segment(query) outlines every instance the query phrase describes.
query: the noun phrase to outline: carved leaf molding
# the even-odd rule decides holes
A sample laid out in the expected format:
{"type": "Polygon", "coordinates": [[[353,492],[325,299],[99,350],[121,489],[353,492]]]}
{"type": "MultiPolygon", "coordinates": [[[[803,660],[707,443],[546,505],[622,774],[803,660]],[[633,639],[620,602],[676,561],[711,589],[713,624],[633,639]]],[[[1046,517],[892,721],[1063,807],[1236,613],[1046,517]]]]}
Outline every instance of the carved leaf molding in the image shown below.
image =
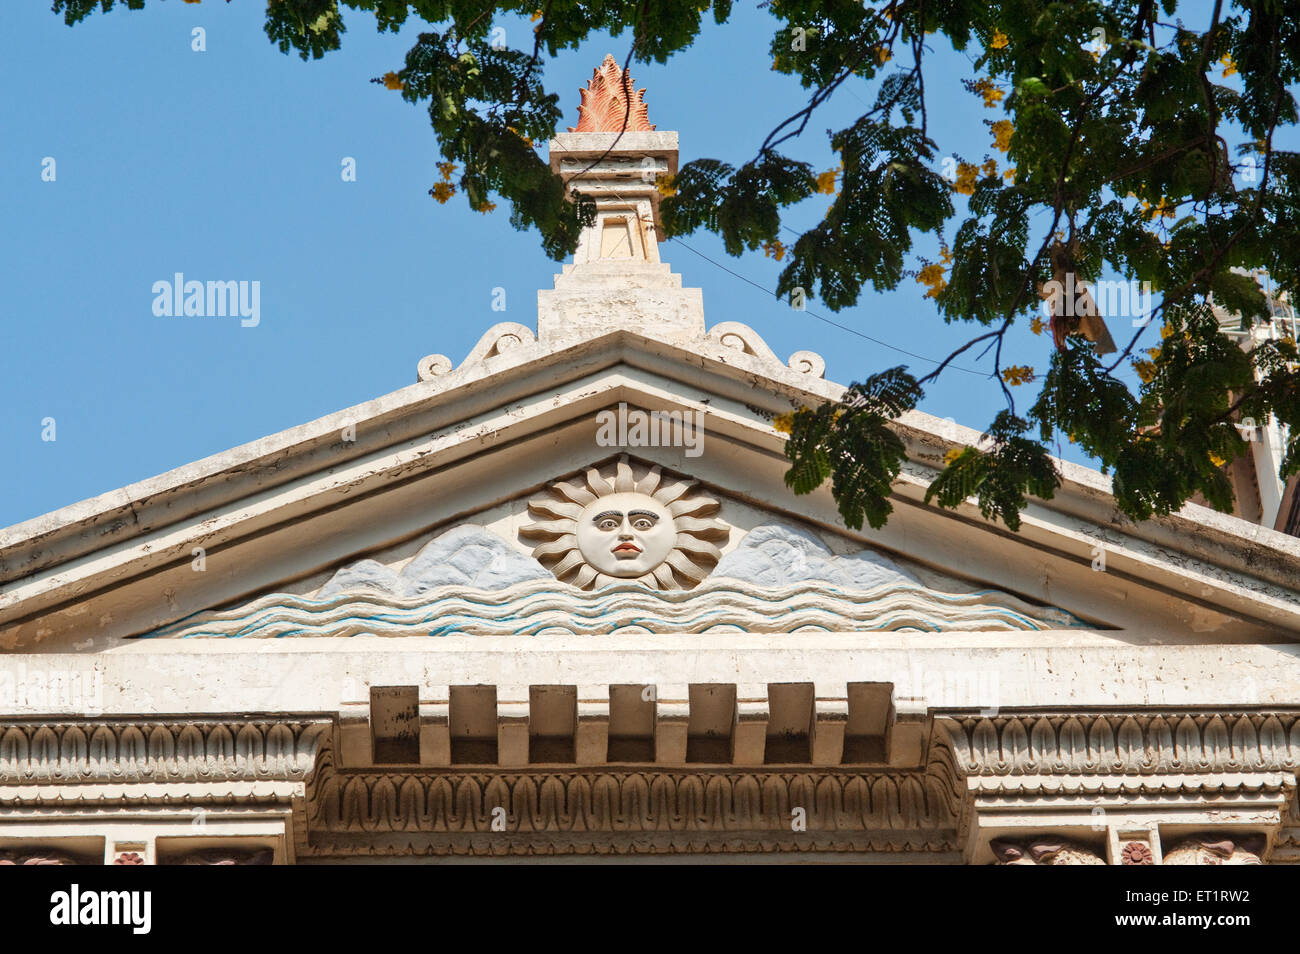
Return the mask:
{"type": "Polygon", "coordinates": [[[1047,775],[1121,775],[1196,774],[1216,772],[1295,772],[1300,765],[1300,715],[1294,712],[1244,713],[1013,715],[992,718],[940,719],[950,739],[958,772],[971,776],[1047,775]]]}
{"type": "Polygon", "coordinates": [[[571,772],[483,772],[396,776],[364,773],[322,773],[309,797],[307,816],[311,832],[412,832],[464,834],[493,832],[494,817],[510,833],[662,833],[791,832],[794,809],[803,808],[808,831],[861,832],[935,832],[955,829],[961,794],[939,775],[867,775],[799,773],[631,771],[605,772],[576,770],[571,772]]]}
{"type": "Polygon", "coordinates": [[[187,722],[15,723],[0,727],[0,784],[106,781],[131,782],[258,780],[302,780],[311,773],[322,738],[332,722],[198,721],[187,722]]]}

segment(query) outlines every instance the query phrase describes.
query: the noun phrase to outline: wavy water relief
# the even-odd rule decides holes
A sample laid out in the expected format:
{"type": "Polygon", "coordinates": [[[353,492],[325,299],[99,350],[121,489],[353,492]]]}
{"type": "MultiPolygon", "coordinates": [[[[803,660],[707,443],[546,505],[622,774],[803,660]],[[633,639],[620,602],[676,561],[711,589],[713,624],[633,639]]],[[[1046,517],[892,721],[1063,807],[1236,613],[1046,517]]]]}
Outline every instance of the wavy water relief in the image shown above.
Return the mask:
{"type": "Polygon", "coordinates": [[[417,598],[397,598],[378,593],[340,594],[321,600],[272,593],[234,610],[202,613],[147,635],[157,638],[249,638],[381,636],[510,635],[696,634],[738,632],[925,631],[993,631],[1054,629],[1080,625],[1080,621],[1064,611],[1035,607],[1001,593],[946,594],[907,584],[894,584],[855,593],[804,583],[778,588],[762,588],[727,578],[713,578],[691,591],[654,591],[630,582],[595,591],[558,590],[553,581],[535,581],[496,591],[446,587],[417,598]]]}
{"type": "Polygon", "coordinates": [[[954,593],[932,589],[890,558],[868,550],[837,556],[811,532],[773,523],[754,528],[718,565],[713,575],[691,590],[657,590],[631,580],[585,591],[558,581],[540,565],[485,528],[467,523],[447,531],[427,543],[399,572],[370,559],[342,566],[313,597],[275,592],[230,609],[202,612],[150,633],[144,638],[254,638],[375,636],[672,634],[1042,630],[1085,625],[1066,611],[1034,605],[1003,592],[987,589],[954,593]]]}

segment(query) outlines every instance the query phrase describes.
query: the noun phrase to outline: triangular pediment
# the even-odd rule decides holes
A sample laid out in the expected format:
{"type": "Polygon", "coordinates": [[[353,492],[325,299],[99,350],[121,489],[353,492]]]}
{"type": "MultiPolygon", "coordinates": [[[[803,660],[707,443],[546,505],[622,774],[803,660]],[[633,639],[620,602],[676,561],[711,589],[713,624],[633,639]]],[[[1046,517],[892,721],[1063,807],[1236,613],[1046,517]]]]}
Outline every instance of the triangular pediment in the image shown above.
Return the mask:
{"type": "Polygon", "coordinates": [[[645,461],[623,455],[551,482],[539,495],[511,500],[476,514],[474,520],[340,566],[320,586],[318,577],[219,611],[199,613],[144,635],[150,638],[240,638],[483,635],[587,635],[940,631],[966,632],[1087,628],[1090,623],[1057,608],[1040,606],[983,585],[973,585],[903,559],[893,558],[841,535],[791,521],[645,461]]]}
{"type": "MultiPolygon", "coordinates": [[[[946,512],[922,503],[923,492],[948,448],[977,440],[972,431],[915,412],[898,425],[911,458],[896,484],[895,511],[882,531],[843,528],[828,490],[797,497],[784,484],[783,436],[771,425],[774,415],[838,396],[843,389],[822,379],[815,355],[780,362],[749,329],[732,325],[699,337],[683,331],[610,331],[586,340],[536,341],[524,326],[500,326],[454,371],[425,359],[420,384],[4,532],[2,629],[7,650],[105,649],[144,634],[179,633],[187,619],[264,611],[277,594],[318,602],[330,579],[351,567],[383,567],[397,578],[421,552],[449,533],[480,526],[520,559],[547,570],[520,531],[531,517],[527,502],[560,482],[629,453],[636,466],[694,482],[720,502],[715,517],[728,528],[718,566],[734,565],[750,533],[788,533],[827,548],[827,562],[880,558],[906,570],[919,588],[884,628],[980,630],[979,614],[989,614],[988,630],[1087,627],[1135,642],[1278,641],[1300,633],[1295,584],[1287,575],[1297,557],[1296,540],[1200,509],[1133,527],[1117,517],[1104,477],[1063,463],[1064,486],[1055,500],[1031,504],[1019,535],[984,520],[973,505],[946,512]],[[611,446],[601,421],[627,413],[676,415],[698,427],[701,446],[611,446]],[[951,600],[982,592],[963,609],[951,600]]],[[[872,630],[869,611],[820,607],[809,625],[835,631],[872,630]]],[[[582,586],[550,574],[510,584],[558,594],[582,603],[582,586]]],[[[737,615],[725,625],[758,632],[798,621],[737,615]]],[[[482,586],[434,573],[441,600],[482,586]]],[[[837,577],[792,581],[810,606],[837,577]]],[[[790,569],[777,563],[743,583],[760,590],[790,569]]],[[[639,596],[665,609],[672,600],[647,587],[639,596]]],[[[677,605],[679,630],[706,629],[703,615],[690,625],[677,605]]],[[[690,589],[718,587],[713,568],[690,589]]],[[[791,543],[786,561],[810,558],[791,543]]],[[[411,591],[386,594],[410,604],[411,591]]],[[[672,628],[671,614],[652,617],[672,628]]]]}

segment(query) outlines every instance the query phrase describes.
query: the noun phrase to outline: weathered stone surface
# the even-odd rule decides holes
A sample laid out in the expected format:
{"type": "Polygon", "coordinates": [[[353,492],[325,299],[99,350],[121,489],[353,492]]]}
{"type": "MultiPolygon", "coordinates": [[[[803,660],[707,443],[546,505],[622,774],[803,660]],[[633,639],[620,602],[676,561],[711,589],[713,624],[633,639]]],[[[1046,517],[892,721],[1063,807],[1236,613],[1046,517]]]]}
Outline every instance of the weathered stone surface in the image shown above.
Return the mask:
{"type": "Polygon", "coordinates": [[[1262,863],[1260,858],[1265,846],[1265,838],[1257,835],[1238,836],[1234,839],[1210,834],[1205,834],[1179,842],[1165,854],[1164,865],[1257,865],[1262,863]]]}
{"type": "Polygon", "coordinates": [[[999,865],[1105,865],[1097,852],[1085,846],[1058,839],[1040,839],[1024,843],[1002,840],[994,840],[991,845],[999,865]]]}
{"type": "Polygon", "coordinates": [[[402,571],[406,595],[419,595],[438,586],[459,585],[482,589],[502,589],[516,583],[548,578],[549,574],[534,560],[517,552],[504,540],[480,526],[469,524],[449,530],[428,544],[402,571]]]}
{"type": "Polygon", "coordinates": [[[377,561],[366,559],[343,567],[323,586],[317,595],[323,599],[339,593],[361,590],[375,590],[390,594],[398,594],[404,591],[404,582],[395,571],[377,561]]]}
{"type": "Polygon", "coordinates": [[[714,572],[715,576],[732,578],[768,587],[784,586],[794,582],[818,580],[858,589],[871,589],[897,583],[920,585],[920,581],[886,557],[867,550],[847,556],[837,556],[812,533],[795,527],[771,524],[757,527],[748,533],[738,547],[722,558],[714,572]]]}
{"type": "Polygon", "coordinates": [[[479,525],[466,524],[443,533],[427,544],[399,574],[373,560],[363,560],[340,569],[318,592],[317,599],[324,599],[355,590],[376,590],[395,597],[415,597],[438,587],[457,585],[488,590],[503,589],[518,583],[550,577],[540,564],[515,550],[504,540],[479,525]]]}

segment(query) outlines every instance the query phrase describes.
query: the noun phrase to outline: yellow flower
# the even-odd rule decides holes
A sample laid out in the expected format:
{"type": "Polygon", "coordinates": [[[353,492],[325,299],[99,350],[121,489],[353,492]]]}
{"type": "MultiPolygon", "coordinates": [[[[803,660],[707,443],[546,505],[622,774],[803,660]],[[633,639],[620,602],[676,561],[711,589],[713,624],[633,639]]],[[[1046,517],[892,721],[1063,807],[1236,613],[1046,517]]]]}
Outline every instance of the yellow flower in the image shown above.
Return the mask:
{"type": "Polygon", "coordinates": [[[963,453],[966,448],[964,447],[951,447],[945,454],[944,459],[945,465],[950,465],[963,453]]]}
{"type": "Polygon", "coordinates": [[[1005,91],[995,86],[989,78],[982,78],[974,84],[974,90],[983,97],[985,107],[992,108],[1004,98],[1005,91]]]}
{"type": "Polygon", "coordinates": [[[930,264],[923,267],[917,275],[917,282],[929,286],[924,298],[936,298],[946,287],[945,271],[941,264],[930,264]]]}
{"type": "Polygon", "coordinates": [[[958,164],[956,181],[953,186],[957,192],[966,195],[972,195],[975,190],[976,178],[980,170],[977,166],[963,162],[958,164]]]}
{"type": "Polygon", "coordinates": [[[532,13],[530,18],[530,22],[535,22],[543,17],[543,11],[536,11],[532,13]]]}
{"type": "Polygon", "coordinates": [[[765,257],[774,257],[777,262],[782,260],[786,251],[785,246],[778,240],[774,239],[769,242],[763,244],[763,248],[765,253],[765,257]]]}
{"type": "Polygon", "coordinates": [[[1004,119],[991,124],[990,128],[994,135],[994,142],[995,146],[999,151],[1008,152],[1012,136],[1014,132],[1014,126],[1010,120],[1004,119]]]}
{"type": "Polygon", "coordinates": [[[1010,182],[1014,182],[1016,167],[1012,166],[1003,172],[1003,177],[1010,182]]]}
{"type": "Polygon", "coordinates": [[[662,196],[669,197],[676,195],[678,190],[673,183],[675,178],[667,174],[661,174],[656,177],[655,184],[657,190],[662,196]]]}
{"type": "Polygon", "coordinates": [[[1223,66],[1223,74],[1224,78],[1232,76],[1237,73],[1237,69],[1233,60],[1230,54],[1226,54],[1218,60],[1223,66]]]}
{"type": "Polygon", "coordinates": [[[1158,216],[1165,218],[1172,218],[1176,217],[1176,206],[1168,204],[1168,198],[1162,196],[1154,207],[1147,199],[1141,200],[1141,206],[1144,211],[1144,219],[1149,221],[1158,216]]]}
{"type": "Polygon", "coordinates": [[[448,162],[437,163],[437,168],[444,181],[450,181],[451,176],[456,172],[456,163],[448,162]]]}
{"type": "Polygon", "coordinates": [[[485,214],[492,212],[497,208],[496,204],[488,201],[485,201],[477,207],[476,211],[485,214]]]}
{"type": "Polygon", "coordinates": [[[831,195],[835,194],[835,185],[837,174],[837,170],[829,170],[820,174],[816,178],[817,188],[817,192],[831,195]]]}
{"type": "Polygon", "coordinates": [[[1215,467],[1222,467],[1228,462],[1211,451],[1208,456],[1210,460],[1215,467]]]}
{"type": "Polygon", "coordinates": [[[773,418],[773,427],[779,432],[788,434],[792,433],[795,416],[813,413],[812,409],[805,406],[777,416],[773,418]]]}
{"type": "Polygon", "coordinates": [[[431,195],[441,204],[445,204],[455,193],[455,187],[446,182],[440,182],[435,185],[431,191],[431,195]]]}
{"type": "Polygon", "coordinates": [[[953,262],[954,256],[950,248],[945,245],[941,246],[940,255],[941,261],[945,264],[950,264],[953,262]]]}
{"type": "Polygon", "coordinates": [[[1030,328],[1033,334],[1037,335],[1041,335],[1046,328],[1046,324],[1038,314],[1031,318],[1030,324],[1030,328]]]}
{"type": "Polygon", "coordinates": [[[1000,49],[1004,48],[1008,45],[1009,39],[1000,29],[995,29],[993,36],[989,43],[990,49],[1000,49]]]}
{"type": "Polygon", "coordinates": [[[397,73],[390,71],[382,77],[383,82],[386,88],[390,90],[400,90],[404,89],[404,82],[399,78],[397,73]]]}
{"type": "Polygon", "coordinates": [[[984,177],[989,177],[994,176],[997,172],[997,164],[996,160],[990,158],[983,163],[980,170],[984,177]]]}
{"type": "Polygon", "coordinates": [[[1151,361],[1145,360],[1134,360],[1133,366],[1140,379],[1144,383],[1149,383],[1154,380],[1157,372],[1155,364],[1151,361]]]}
{"type": "Polygon", "coordinates": [[[1002,377],[1005,382],[1012,386],[1018,386],[1035,380],[1035,372],[1032,367],[1024,366],[1010,366],[1002,370],[1002,377]]]}
{"type": "Polygon", "coordinates": [[[878,46],[874,48],[875,57],[879,65],[882,65],[887,62],[892,58],[892,52],[887,48],[878,46]]]}

